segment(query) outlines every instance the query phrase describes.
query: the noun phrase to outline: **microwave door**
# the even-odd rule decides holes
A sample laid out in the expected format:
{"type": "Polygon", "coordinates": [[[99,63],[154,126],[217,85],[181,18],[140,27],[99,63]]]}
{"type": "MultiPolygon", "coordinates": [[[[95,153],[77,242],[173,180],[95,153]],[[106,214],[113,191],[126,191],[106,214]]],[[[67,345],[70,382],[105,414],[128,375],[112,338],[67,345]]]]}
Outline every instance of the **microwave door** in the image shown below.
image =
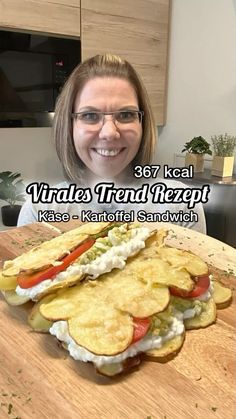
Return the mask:
{"type": "Polygon", "coordinates": [[[20,108],[16,109],[16,102],[8,102],[6,111],[12,112],[13,111],[22,111],[22,104],[24,104],[24,108],[31,112],[52,112],[54,109],[54,92],[52,68],[52,56],[48,54],[28,52],[11,51],[2,52],[0,62],[1,70],[7,78],[9,87],[19,100],[17,102],[20,108]]]}

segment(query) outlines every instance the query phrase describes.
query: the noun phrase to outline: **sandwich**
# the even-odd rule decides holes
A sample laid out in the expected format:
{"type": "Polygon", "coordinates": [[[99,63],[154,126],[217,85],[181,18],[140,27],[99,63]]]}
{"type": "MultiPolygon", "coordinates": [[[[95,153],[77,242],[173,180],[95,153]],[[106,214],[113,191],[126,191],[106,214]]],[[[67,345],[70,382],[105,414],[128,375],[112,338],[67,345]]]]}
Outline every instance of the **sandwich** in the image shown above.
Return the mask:
{"type": "Polygon", "coordinates": [[[88,223],[45,242],[12,260],[6,261],[0,274],[0,289],[9,303],[13,305],[19,305],[24,303],[29,300],[36,301],[58,289],[71,286],[82,280],[88,275],[94,279],[103,273],[108,272],[115,268],[123,269],[127,259],[135,254],[145,247],[145,242],[153,233],[146,227],[136,224],[119,224],[100,222],[102,223],[88,223]]]}
{"type": "Polygon", "coordinates": [[[146,245],[140,252],[128,260],[122,270],[115,269],[108,273],[102,274],[96,279],[87,276],[83,281],[70,288],[59,290],[41,299],[34,307],[29,317],[29,322],[34,330],[49,333],[57,338],[75,360],[93,363],[98,373],[111,377],[115,376],[128,370],[140,362],[142,354],[157,361],[164,361],[175,355],[181,348],[184,342],[186,330],[207,327],[216,321],[216,303],[220,305],[229,303],[232,297],[231,290],[225,288],[218,283],[216,287],[209,274],[208,265],[200,258],[190,252],[184,251],[166,246],[163,241],[166,233],[160,232],[147,240],[146,245]]]}

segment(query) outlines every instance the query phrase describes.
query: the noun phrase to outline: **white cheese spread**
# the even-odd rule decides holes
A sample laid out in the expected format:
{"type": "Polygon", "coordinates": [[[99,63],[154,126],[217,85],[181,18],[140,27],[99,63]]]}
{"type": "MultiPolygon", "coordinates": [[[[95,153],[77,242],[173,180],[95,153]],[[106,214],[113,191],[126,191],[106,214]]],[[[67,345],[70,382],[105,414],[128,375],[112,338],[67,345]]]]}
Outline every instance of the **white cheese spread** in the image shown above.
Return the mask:
{"type": "Polygon", "coordinates": [[[70,336],[68,332],[68,327],[66,321],[61,321],[55,322],[52,326],[49,331],[52,335],[56,336],[58,340],[65,342],[68,346],[68,350],[70,354],[75,360],[79,360],[85,362],[92,362],[98,367],[107,364],[116,363],[121,362],[130,357],[134,357],[136,355],[141,352],[145,352],[150,349],[162,347],[165,342],[169,340],[178,335],[182,334],[184,330],[184,325],[182,319],[182,315],[176,315],[176,317],[173,317],[173,321],[167,333],[163,336],[148,335],[139,341],[131,345],[123,352],[119,354],[112,356],[104,356],[96,355],[86,349],[75,343],[75,342],[70,336]]]}

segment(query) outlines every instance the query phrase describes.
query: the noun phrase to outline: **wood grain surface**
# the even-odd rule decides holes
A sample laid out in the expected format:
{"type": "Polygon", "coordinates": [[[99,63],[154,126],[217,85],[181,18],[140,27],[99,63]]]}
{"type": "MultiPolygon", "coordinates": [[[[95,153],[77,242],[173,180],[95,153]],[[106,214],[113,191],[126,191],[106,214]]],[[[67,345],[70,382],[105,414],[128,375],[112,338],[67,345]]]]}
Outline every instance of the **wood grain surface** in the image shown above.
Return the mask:
{"type": "Polygon", "coordinates": [[[142,79],[147,90],[157,125],[164,125],[166,121],[167,89],[168,65],[168,53],[171,10],[171,0],[121,0],[117,1],[97,0],[83,0],[81,3],[81,22],[82,58],[83,60],[97,54],[110,53],[117,54],[126,59],[131,63],[138,72],[142,79]]]}
{"type": "MultiPolygon", "coordinates": [[[[175,358],[166,363],[157,363],[144,359],[139,368],[126,375],[111,379],[96,375],[92,365],[76,361],[69,357],[67,352],[59,346],[51,335],[32,332],[27,323],[27,317],[33,302],[20,307],[9,307],[1,297],[0,304],[1,315],[0,320],[0,404],[0,418],[37,419],[41,418],[70,419],[105,418],[158,419],[221,418],[230,419],[235,418],[235,363],[235,298],[228,309],[218,310],[217,323],[205,329],[187,332],[183,348],[175,358]]],[[[223,243],[195,232],[170,225],[171,230],[168,241],[178,247],[189,248],[202,256],[206,261],[228,272],[224,275],[220,278],[234,289],[236,280],[230,273],[236,269],[236,251],[223,243]]],[[[43,240],[59,234],[59,230],[64,231],[71,228],[71,223],[52,227],[37,223],[0,233],[0,261],[10,259],[43,240]]]]}
{"type": "Polygon", "coordinates": [[[1,0],[0,5],[0,27],[7,30],[34,31],[41,33],[58,35],[63,36],[80,37],[80,2],[77,0],[26,0],[1,0]]]}

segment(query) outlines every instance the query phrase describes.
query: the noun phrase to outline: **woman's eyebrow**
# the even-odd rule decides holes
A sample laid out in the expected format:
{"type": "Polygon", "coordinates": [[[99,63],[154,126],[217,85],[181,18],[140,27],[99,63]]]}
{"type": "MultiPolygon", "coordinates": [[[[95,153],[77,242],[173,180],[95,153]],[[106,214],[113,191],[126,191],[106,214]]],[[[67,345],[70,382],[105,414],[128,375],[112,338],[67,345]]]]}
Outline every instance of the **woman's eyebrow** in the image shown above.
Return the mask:
{"type": "MultiPolygon", "coordinates": [[[[85,106],[81,108],[76,112],[93,111],[103,112],[102,110],[93,106],[85,106]]],[[[127,110],[139,110],[137,106],[133,105],[126,105],[114,110],[114,112],[118,111],[127,110]]],[[[106,112],[105,110],[104,112],[106,112]]],[[[111,112],[113,112],[112,110],[111,112]]]]}
{"type": "Polygon", "coordinates": [[[79,111],[76,112],[91,111],[100,111],[100,109],[92,106],[86,106],[81,108],[80,107],[79,111]]]}
{"type": "Polygon", "coordinates": [[[138,107],[138,106],[131,105],[127,105],[125,106],[124,106],[118,109],[119,110],[128,110],[126,109],[131,110],[139,110],[138,107]]]}

